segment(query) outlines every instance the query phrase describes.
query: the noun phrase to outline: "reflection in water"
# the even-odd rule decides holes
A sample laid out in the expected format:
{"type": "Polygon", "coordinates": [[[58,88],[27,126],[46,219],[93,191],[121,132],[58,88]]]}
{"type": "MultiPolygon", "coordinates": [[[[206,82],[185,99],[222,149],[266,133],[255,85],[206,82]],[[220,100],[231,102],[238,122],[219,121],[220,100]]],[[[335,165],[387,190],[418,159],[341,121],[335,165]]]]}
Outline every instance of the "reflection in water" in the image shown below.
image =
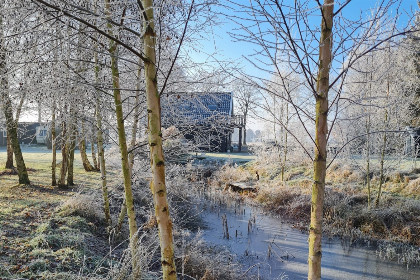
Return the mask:
{"type": "MultiPolygon", "coordinates": [[[[225,202],[213,201],[207,198],[201,205],[204,209],[202,218],[208,227],[203,231],[203,238],[210,244],[226,246],[236,255],[245,268],[250,267],[249,271],[260,275],[265,279],[307,279],[307,269],[308,235],[298,230],[291,228],[289,224],[282,222],[281,218],[266,216],[256,208],[244,205],[236,201],[225,202]]],[[[336,239],[325,239],[323,243],[322,270],[322,279],[374,279],[389,280],[393,279],[416,280],[420,279],[420,267],[411,267],[408,271],[404,265],[379,259],[373,249],[351,246],[349,242],[336,239]]]]}

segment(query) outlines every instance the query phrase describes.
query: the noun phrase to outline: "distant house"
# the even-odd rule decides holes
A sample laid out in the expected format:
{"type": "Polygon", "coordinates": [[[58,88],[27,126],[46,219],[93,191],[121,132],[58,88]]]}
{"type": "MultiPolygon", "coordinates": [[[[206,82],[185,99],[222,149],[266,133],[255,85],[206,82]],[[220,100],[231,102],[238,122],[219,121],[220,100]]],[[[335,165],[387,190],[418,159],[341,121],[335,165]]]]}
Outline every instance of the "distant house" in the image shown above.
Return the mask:
{"type": "Polygon", "coordinates": [[[42,124],[36,127],[36,142],[39,144],[43,144],[47,145],[50,138],[51,137],[50,132],[50,125],[48,124],[42,124]]]}
{"type": "Polygon", "coordinates": [[[226,152],[232,149],[232,134],[235,127],[242,127],[243,122],[243,118],[234,115],[233,106],[233,97],[231,92],[215,92],[213,93],[196,93],[172,94],[162,97],[162,126],[165,128],[174,126],[183,134],[184,138],[195,144],[199,150],[203,151],[222,152],[226,152]]]}
{"type": "MultiPolygon", "coordinates": [[[[45,144],[47,138],[49,134],[49,128],[48,124],[44,123],[39,124],[37,121],[36,123],[30,122],[18,122],[18,137],[19,143],[24,144],[45,144]]],[[[0,124],[0,146],[7,146],[7,133],[6,124],[0,124]]]]}
{"type": "Polygon", "coordinates": [[[420,127],[406,127],[406,131],[408,132],[408,137],[406,138],[405,153],[407,156],[416,157],[420,157],[420,127]]]}
{"type": "MultiPolygon", "coordinates": [[[[18,125],[18,135],[19,143],[22,144],[33,145],[31,144],[46,145],[50,149],[52,148],[51,133],[50,123],[26,122],[19,122],[18,125]]],[[[0,146],[7,146],[7,132],[5,123],[0,123],[0,146]]],[[[60,149],[61,145],[61,129],[58,125],[56,128],[56,143],[59,143],[56,148],[60,149]]],[[[103,129],[103,136],[104,144],[109,144],[109,129],[103,129]]],[[[92,137],[86,137],[86,141],[91,141],[92,137]]],[[[96,139],[96,135],[94,135],[93,139],[96,139]]],[[[77,150],[77,144],[76,147],[77,150]]]]}

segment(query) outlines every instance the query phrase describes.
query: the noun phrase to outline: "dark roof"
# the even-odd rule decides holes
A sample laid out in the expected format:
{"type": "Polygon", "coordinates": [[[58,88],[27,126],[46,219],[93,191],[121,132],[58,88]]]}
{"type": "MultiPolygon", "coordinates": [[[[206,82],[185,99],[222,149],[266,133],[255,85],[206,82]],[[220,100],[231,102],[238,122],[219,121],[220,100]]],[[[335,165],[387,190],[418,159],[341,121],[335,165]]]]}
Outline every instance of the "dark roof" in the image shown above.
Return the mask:
{"type": "Polygon", "coordinates": [[[171,94],[162,98],[162,117],[164,125],[170,123],[175,125],[180,122],[189,124],[200,123],[216,119],[222,119],[232,115],[233,105],[232,93],[228,92],[217,92],[215,93],[199,93],[171,94]]]}

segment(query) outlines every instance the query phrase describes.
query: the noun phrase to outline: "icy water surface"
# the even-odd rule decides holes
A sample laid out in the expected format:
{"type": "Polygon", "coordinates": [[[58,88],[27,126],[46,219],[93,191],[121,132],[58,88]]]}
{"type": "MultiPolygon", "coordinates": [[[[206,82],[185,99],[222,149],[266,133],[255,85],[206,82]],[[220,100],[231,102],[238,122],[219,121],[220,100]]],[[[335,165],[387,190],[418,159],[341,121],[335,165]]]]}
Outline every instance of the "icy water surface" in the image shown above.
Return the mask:
{"type": "MultiPolygon", "coordinates": [[[[308,235],[282,222],[280,218],[268,216],[256,208],[232,202],[230,206],[224,203],[208,202],[201,203],[203,208],[201,216],[207,228],[203,230],[203,239],[210,244],[227,246],[233,254],[234,253],[245,268],[250,267],[250,272],[258,274],[264,279],[307,279],[307,271],[308,235]]],[[[370,279],[393,280],[420,280],[420,267],[411,267],[407,270],[405,265],[380,259],[372,248],[348,246],[338,239],[331,240],[325,239],[323,243],[322,270],[322,279],[361,279],[366,280],[370,279]]]]}

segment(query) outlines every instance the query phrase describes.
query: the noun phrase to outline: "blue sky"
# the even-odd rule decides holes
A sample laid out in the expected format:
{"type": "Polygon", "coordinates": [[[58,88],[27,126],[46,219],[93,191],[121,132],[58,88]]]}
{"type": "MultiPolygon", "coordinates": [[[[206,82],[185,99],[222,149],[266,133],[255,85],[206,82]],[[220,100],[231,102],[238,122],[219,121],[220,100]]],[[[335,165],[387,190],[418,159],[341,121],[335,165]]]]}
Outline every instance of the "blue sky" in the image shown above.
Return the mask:
{"type": "MultiPolygon", "coordinates": [[[[262,76],[266,75],[247,62],[243,57],[249,56],[255,53],[255,48],[252,44],[243,42],[235,42],[227,32],[238,32],[238,25],[228,19],[224,19],[222,24],[212,27],[210,32],[202,34],[204,38],[200,44],[200,52],[189,52],[194,61],[201,62],[209,59],[207,54],[214,54],[216,59],[221,61],[228,60],[240,64],[246,73],[262,76]]],[[[341,11],[345,17],[351,19],[355,19],[362,15],[362,17],[368,17],[377,4],[377,0],[353,0],[341,11]]],[[[398,12],[398,25],[401,27],[406,25],[410,16],[412,16],[418,9],[417,0],[402,0],[398,12]]],[[[240,12],[231,11],[225,8],[217,8],[222,12],[228,15],[240,15],[240,12]]],[[[311,19],[316,25],[320,24],[320,20],[319,16],[315,16],[311,19]]],[[[397,13],[397,5],[390,10],[391,15],[397,13]]],[[[236,0],[242,4],[249,3],[249,0],[236,0]]],[[[290,0],[285,0],[284,3],[290,3],[290,0]]],[[[338,4],[335,9],[342,5],[338,4]]],[[[343,0],[337,2],[345,2],[343,0]]],[[[315,3],[315,0],[310,0],[315,3]]]]}
{"type": "MultiPolygon", "coordinates": [[[[208,54],[213,54],[218,61],[230,61],[229,65],[236,64],[240,65],[245,73],[267,79],[270,79],[270,75],[266,72],[259,70],[243,58],[248,57],[255,53],[255,46],[250,43],[234,41],[228,33],[231,32],[238,32],[239,26],[226,18],[222,23],[216,26],[212,26],[211,31],[201,35],[205,38],[200,42],[200,52],[190,52],[189,54],[195,62],[213,61],[213,58],[209,58],[208,54]]],[[[355,20],[361,17],[368,18],[377,5],[377,0],[352,0],[342,11],[342,15],[348,19],[355,20]]],[[[391,17],[399,13],[398,22],[399,29],[406,26],[409,20],[419,9],[417,4],[417,0],[402,0],[399,7],[395,6],[387,12],[391,17]]],[[[314,16],[311,16],[309,20],[311,25],[318,27],[321,21],[320,14],[315,0],[309,0],[311,5],[314,5],[314,16]]],[[[244,15],[239,11],[235,11],[224,8],[218,8],[219,11],[227,15],[244,15]]],[[[252,129],[263,129],[260,122],[252,118],[251,119],[248,127],[252,129]]],[[[335,9],[336,11],[345,0],[338,0],[335,9]]],[[[251,0],[235,0],[244,5],[251,0]]],[[[341,63],[336,62],[334,67],[341,68],[341,63]]],[[[286,4],[294,1],[292,0],[283,0],[286,4]]],[[[270,69],[270,65],[264,68],[270,69]]],[[[260,60],[264,61],[263,56],[260,60]]]]}

